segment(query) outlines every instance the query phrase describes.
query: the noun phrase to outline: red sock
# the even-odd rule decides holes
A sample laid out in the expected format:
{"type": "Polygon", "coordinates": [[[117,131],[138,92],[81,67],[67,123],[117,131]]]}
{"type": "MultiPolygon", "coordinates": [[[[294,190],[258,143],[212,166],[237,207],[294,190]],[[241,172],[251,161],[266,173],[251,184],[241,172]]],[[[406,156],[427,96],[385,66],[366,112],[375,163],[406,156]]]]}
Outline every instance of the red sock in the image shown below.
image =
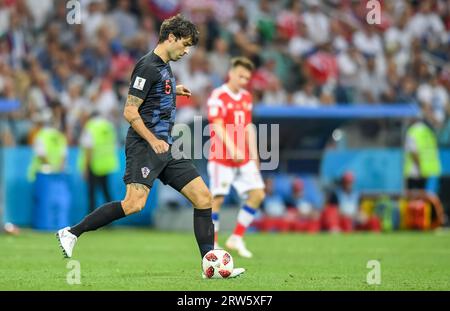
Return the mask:
{"type": "Polygon", "coordinates": [[[239,223],[238,222],[234,230],[233,234],[241,237],[243,236],[246,230],[246,227],[239,223]]]}

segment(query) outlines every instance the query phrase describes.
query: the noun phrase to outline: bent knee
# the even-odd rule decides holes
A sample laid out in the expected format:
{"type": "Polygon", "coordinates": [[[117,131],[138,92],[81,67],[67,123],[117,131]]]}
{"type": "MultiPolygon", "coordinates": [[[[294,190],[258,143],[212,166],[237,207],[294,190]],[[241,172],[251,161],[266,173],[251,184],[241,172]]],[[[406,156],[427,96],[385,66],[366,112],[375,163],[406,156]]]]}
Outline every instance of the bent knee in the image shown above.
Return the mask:
{"type": "Polygon", "coordinates": [[[249,201],[254,204],[258,206],[262,203],[265,198],[265,194],[264,190],[254,190],[250,192],[248,200],[249,201]]]}
{"type": "Polygon", "coordinates": [[[209,190],[202,190],[204,191],[199,191],[195,197],[194,202],[193,202],[195,207],[200,209],[204,209],[211,208],[212,206],[213,200],[212,195],[209,190]]]}

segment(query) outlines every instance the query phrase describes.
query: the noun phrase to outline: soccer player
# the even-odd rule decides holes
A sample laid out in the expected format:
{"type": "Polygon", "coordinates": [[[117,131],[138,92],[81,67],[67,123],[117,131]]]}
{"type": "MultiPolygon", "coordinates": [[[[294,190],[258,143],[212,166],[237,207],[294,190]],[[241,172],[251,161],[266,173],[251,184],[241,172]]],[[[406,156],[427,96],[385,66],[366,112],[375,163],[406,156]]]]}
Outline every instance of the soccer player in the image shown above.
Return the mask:
{"type": "MultiPolygon", "coordinates": [[[[194,204],[193,220],[195,237],[202,257],[214,247],[213,225],[211,216],[212,198],[208,189],[191,160],[187,159],[181,159],[171,147],[173,140],[171,133],[175,117],[177,95],[190,96],[190,91],[182,85],[176,85],[169,62],[178,60],[188,53],[190,47],[198,42],[198,31],[195,25],[178,15],[165,20],[161,25],[158,44],[155,49],[141,58],[136,65],[133,71],[127,99],[124,110],[124,117],[131,124],[127,134],[125,150],[126,158],[126,170],[123,179],[126,186],[126,197],[121,201],[106,203],[85,217],[79,224],[59,230],[57,236],[65,257],[71,257],[75,243],[82,234],[102,227],[116,220],[138,212],[144,207],[151,188],[155,179],[159,178],[164,184],[168,184],[181,193],[194,204]]],[[[246,271],[240,267],[232,272],[231,277],[237,276],[246,271]]]]}
{"type": "Polygon", "coordinates": [[[252,126],[252,96],[244,87],[248,84],[254,67],[253,63],[245,57],[236,57],[231,60],[231,67],[228,73],[228,82],[213,91],[208,101],[208,117],[211,129],[211,147],[207,169],[210,180],[210,187],[213,197],[213,211],[212,215],[215,231],[215,248],[218,248],[219,212],[225,197],[229,192],[232,185],[242,198],[246,198],[245,204],[238,213],[237,223],[233,233],[227,240],[225,246],[229,249],[237,251],[240,256],[247,258],[252,257],[252,253],[246,248],[243,238],[246,229],[252,222],[257,211],[265,196],[264,185],[259,169],[259,161],[256,143],[256,132],[252,126]]]}

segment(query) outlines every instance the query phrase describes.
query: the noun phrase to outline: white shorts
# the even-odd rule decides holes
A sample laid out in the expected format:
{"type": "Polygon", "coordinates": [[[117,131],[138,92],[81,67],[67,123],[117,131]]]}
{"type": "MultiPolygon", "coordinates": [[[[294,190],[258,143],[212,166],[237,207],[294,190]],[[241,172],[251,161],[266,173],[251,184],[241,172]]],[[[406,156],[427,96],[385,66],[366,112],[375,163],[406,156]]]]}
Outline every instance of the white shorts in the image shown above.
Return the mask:
{"type": "Polygon", "coordinates": [[[231,185],[233,186],[241,198],[245,198],[245,195],[248,191],[258,189],[264,189],[264,183],[261,175],[256,165],[255,161],[250,161],[244,165],[239,167],[230,167],[210,160],[207,165],[207,169],[209,177],[209,183],[211,192],[213,196],[221,195],[225,196],[229,193],[231,185]]]}

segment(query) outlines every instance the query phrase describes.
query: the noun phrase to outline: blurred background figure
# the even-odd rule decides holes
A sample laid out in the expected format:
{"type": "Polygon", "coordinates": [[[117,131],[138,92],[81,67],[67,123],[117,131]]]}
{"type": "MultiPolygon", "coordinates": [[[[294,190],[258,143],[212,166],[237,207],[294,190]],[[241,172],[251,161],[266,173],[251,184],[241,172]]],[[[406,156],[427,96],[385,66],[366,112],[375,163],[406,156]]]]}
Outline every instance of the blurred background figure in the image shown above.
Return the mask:
{"type": "Polygon", "coordinates": [[[322,221],[325,229],[334,232],[351,232],[355,230],[365,230],[380,231],[380,225],[379,221],[375,216],[369,217],[364,214],[360,209],[361,200],[361,196],[360,192],[354,189],[355,178],[353,173],[349,171],[346,171],[339,180],[337,186],[331,195],[328,201],[327,206],[322,215],[322,221]]]}
{"type": "MultiPolygon", "coordinates": [[[[425,190],[427,187],[427,182],[431,180],[437,181],[439,179],[441,172],[441,165],[439,157],[439,152],[436,135],[434,131],[424,120],[416,119],[410,125],[406,132],[405,145],[405,154],[404,169],[406,189],[418,189],[425,190]]],[[[434,192],[438,190],[436,185],[435,187],[434,192]]]]}
{"type": "Polygon", "coordinates": [[[95,112],[84,126],[80,141],[79,167],[88,186],[89,213],[95,209],[96,204],[96,189],[100,188],[103,194],[104,202],[112,201],[108,184],[108,179],[111,174],[117,171],[119,162],[117,152],[117,137],[115,128],[113,123],[106,119],[101,117],[95,112]]]}
{"type": "Polygon", "coordinates": [[[291,224],[291,230],[301,232],[305,232],[314,233],[320,231],[321,228],[320,223],[320,206],[315,206],[311,201],[306,198],[305,193],[305,186],[304,181],[300,178],[295,178],[292,183],[291,197],[289,199],[287,203],[288,207],[288,216],[290,220],[291,224]]]}
{"type": "Polygon", "coordinates": [[[264,180],[265,182],[265,187],[266,195],[262,205],[262,215],[256,222],[256,227],[262,231],[280,231],[285,232],[289,230],[289,223],[288,218],[286,213],[287,209],[285,202],[282,196],[274,190],[274,182],[273,178],[269,177],[264,180]]]}
{"type": "Polygon", "coordinates": [[[67,153],[67,139],[63,133],[53,125],[54,120],[51,112],[48,111],[42,114],[36,115],[34,120],[36,125],[36,133],[33,140],[33,147],[34,155],[28,171],[28,177],[29,181],[34,182],[36,178],[37,173],[51,174],[52,173],[62,173],[65,169],[65,164],[67,153]]]}
{"type": "Polygon", "coordinates": [[[67,225],[69,221],[70,202],[71,198],[66,172],[66,159],[68,152],[67,140],[64,134],[54,125],[57,120],[51,112],[38,115],[35,120],[37,127],[37,131],[33,143],[33,148],[34,154],[28,172],[28,180],[33,183],[33,218],[32,227],[41,230],[54,230],[62,225],[67,225]]]}

